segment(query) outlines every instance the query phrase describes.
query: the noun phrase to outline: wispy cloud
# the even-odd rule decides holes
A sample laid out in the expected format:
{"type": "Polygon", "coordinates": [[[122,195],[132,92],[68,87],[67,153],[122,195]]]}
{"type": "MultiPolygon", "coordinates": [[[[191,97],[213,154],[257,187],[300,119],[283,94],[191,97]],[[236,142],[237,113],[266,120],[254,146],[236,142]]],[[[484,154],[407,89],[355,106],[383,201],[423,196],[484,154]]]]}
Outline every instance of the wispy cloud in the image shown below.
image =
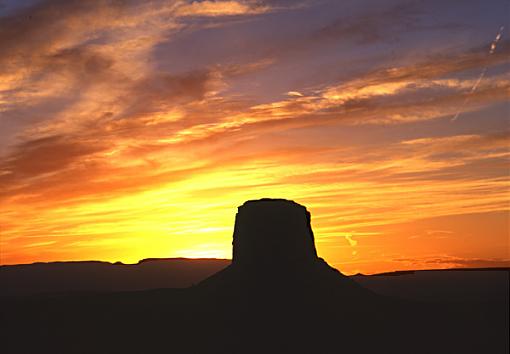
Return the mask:
{"type": "Polygon", "coordinates": [[[270,11],[270,7],[252,2],[228,1],[209,1],[193,1],[190,3],[184,3],[177,8],[176,15],[179,16],[225,16],[246,15],[261,14],[270,11]]]}
{"type": "Polygon", "coordinates": [[[462,268],[466,267],[471,268],[483,268],[504,267],[506,268],[510,266],[510,260],[506,259],[491,259],[469,258],[465,258],[443,255],[439,255],[436,257],[431,257],[420,259],[395,259],[394,261],[406,263],[409,263],[416,266],[427,269],[432,268],[440,269],[443,268],[462,268]]]}

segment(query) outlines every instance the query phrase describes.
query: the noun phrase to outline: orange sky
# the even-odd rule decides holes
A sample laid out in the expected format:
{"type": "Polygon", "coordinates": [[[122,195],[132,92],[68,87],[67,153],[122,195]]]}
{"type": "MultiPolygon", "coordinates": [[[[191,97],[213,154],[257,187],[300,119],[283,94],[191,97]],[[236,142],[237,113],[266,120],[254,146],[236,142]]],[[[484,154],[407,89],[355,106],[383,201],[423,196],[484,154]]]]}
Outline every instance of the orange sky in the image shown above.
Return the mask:
{"type": "Polygon", "coordinates": [[[185,1],[120,2],[98,1],[7,1],[0,10],[0,264],[64,260],[96,260],[132,262],[151,257],[205,257],[230,258],[235,208],[247,200],[265,197],[293,199],[310,209],[319,255],[347,274],[423,268],[509,266],[509,226],[510,46],[507,2],[497,0],[490,9],[480,0],[457,6],[440,2],[378,1],[185,1]]]}

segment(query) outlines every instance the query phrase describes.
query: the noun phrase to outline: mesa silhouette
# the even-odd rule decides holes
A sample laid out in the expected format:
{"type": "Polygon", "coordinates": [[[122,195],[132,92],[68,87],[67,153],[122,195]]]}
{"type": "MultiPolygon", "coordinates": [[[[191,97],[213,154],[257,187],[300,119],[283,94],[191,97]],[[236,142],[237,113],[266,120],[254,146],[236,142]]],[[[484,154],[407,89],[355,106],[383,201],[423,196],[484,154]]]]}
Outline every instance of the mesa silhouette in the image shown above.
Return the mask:
{"type": "Polygon", "coordinates": [[[378,295],[360,285],[331,267],[317,255],[309,213],[305,207],[291,201],[279,199],[262,199],[247,202],[239,208],[236,218],[233,241],[233,261],[229,266],[194,286],[184,289],[168,289],[100,294],[51,295],[7,297],[2,298],[2,351],[6,353],[148,353],[163,352],[186,353],[465,353],[508,353],[508,297],[495,301],[444,301],[422,302],[405,300],[378,295]]]}
{"type": "Polygon", "coordinates": [[[365,289],[327,264],[323,259],[318,257],[310,221],[310,214],[305,207],[292,201],[281,199],[272,199],[267,198],[255,201],[249,201],[240,206],[236,215],[233,239],[233,255],[232,264],[197,285],[202,289],[233,292],[238,291],[255,291],[269,287],[276,291],[294,291],[296,287],[301,287],[300,291],[311,289],[315,291],[321,290],[338,291],[340,296],[361,297],[372,296],[371,292],[365,289]]]}

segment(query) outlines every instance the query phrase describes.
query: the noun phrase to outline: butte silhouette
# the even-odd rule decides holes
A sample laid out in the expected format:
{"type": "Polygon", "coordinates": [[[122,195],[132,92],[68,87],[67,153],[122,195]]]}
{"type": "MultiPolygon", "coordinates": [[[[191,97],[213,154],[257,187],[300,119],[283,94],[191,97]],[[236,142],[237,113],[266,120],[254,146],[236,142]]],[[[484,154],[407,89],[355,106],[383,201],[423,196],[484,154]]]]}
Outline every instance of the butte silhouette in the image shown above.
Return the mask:
{"type": "Polygon", "coordinates": [[[344,298],[351,297],[368,297],[372,295],[369,291],[361,287],[349,278],[330,266],[321,258],[317,255],[311,223],[311,216],[307,208],[291,200],[263,198],[265,199],[246,201],[238,210],[235,221],[233,240],[233,257],[232,264],[219,272],[201,282],[198,287],[212,290],[233,292],[254,291],[270,288],[272,292],[296,291],[296,287],[308,290],[332,292],[344,298]]]}

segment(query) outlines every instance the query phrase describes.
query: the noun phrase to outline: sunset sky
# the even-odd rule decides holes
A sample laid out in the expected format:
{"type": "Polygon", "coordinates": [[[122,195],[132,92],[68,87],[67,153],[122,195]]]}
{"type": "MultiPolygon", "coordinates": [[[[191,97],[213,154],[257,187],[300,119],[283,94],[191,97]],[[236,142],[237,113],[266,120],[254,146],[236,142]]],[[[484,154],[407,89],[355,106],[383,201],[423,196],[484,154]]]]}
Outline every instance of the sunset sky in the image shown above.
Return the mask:
{"type": "Polygon", "coordinates": [[[234,219],[237,207],[247,200],[267,197],[293,199],[310,209],[319,255],[346,274],[428,268],[509,266],[510,254],[510,103],[510,0],[444,1],[362,0],[160,1],[0,0],[0,264],[66,260],[99,260],[132,263],[148,257],[203,257],[230,258],[234,219]]]}

